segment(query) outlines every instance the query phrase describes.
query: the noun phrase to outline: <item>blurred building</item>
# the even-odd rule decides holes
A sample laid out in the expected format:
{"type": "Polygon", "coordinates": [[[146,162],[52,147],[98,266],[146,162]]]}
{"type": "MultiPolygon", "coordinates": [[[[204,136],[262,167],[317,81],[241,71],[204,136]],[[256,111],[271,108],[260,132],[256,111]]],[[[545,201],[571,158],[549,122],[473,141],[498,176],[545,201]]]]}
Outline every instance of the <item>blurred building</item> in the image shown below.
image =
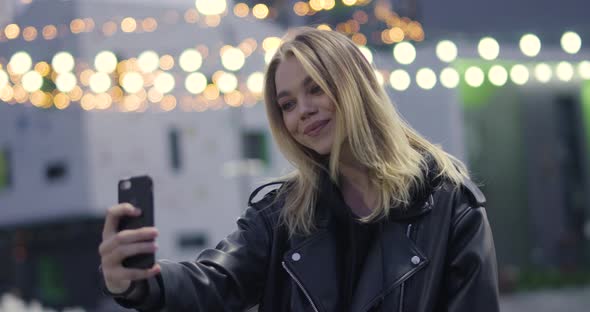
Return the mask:
{"type": "MultiPolygon", "coordinates": [[[[266,177],[279,176],[289,166],[272,143],[260,97],[251,97],[246,86],[253,73],[264,70],[265,38],[284,35],[279,23],[229,13],[218,20],[197,13],[192,2],[176,1],[169,3],[134,1],[68,1],[35,1],[13,21],[18,25],[35,27],[37,35],[33,40],[23,28],[17,39],[0,38],[0,62],[2,70],[16,53],[25,50],[34,62],[30,65],[40,72],[62,50],[74,56],[76,67],[72,70],[82,94],[66,92],[71,98],[68,109],[56,109],[56,77],[44,76],[41,90],[54,96],[47,106],[25,91],[19,79],[7,81],[13,93],[7,101],[0,100],[0,253],[10,255],[1,259],[0,292],[17,287],[24,297],[36,298],[52,306],[77,305],[92,306],[100,296],[96,287],[97,250],[106,208],[117,201],[117,180],[134,175],[149,174],[154,178],[156,223],[160,231],[158,258],[191,259],[203,248],[212,246],[234,228],[234,220],[246,206],[247,195],[266,177]],[[103,110],[99,93],[91,91],[90,75],[97,73],[95,62],[100,51],[112,51],[119,65],[137,73],[140,55],[149,50],[157,55],[156,71],[171,74],[175,82],[170,92],[153,95],[156,74],[145,73],[135,96],[126,97],[136,109],[128,109],[124,100],[123,71],[109,74],[109,106],[103,110]],[[220,55],[226,44],[250,51],[243,66],[234,71],[225,69],[220,55]],[[238,101],[220,91],[222,83],[214,80],[222,69],[239,80],[238,101]],[[185,79],[195,71],[205,75],[207,92],[188,93],[185,79]],[[199,51],[203,61],[195,70],[185,71],[179,57],[188,49],[199,51]]],[[[567,54],[559,44],[543,45],[541,52],[530,57],[523,55],[518,40],[500,40],[496,56],[494,44],[478,53],[479,40],[457,36],[447,36],[453,43],[440,46],[437,40],[394,45],[381,44],[365,50],[405,119],[427,138],[442,145],[450,153],[468,162],[488,198],[488,213],[493,226],[500,268],[579,268],[588,258],[589,216],[588,167],[590,91],[590,52],[586,48],[567,54]]],[[[302,19],[306,23],[338,23],[338,11],[325,11],[302,19]]],[[[371,5],[392,4],[392,8],[406,4],[410,15],[417,1],[375,1],[371,5]]],[[[278,9],[292,8],[294,2],[265,2],[278,9]]],[[[294,25],[301,24],[301,18],[289,9],[294,25]]]]}

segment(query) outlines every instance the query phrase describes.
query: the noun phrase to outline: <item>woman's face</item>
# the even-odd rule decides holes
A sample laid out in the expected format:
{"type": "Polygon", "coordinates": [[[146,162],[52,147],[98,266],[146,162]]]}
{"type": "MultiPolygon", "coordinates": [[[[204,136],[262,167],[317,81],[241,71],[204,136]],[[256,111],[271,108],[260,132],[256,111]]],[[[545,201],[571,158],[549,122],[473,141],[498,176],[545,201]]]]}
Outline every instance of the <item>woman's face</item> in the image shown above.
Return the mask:
{"type": "Polygon", "coordinates": [[[329,154],[334,140],[334,115],[335,109],[334,104],[318,85],[314,82],[304,69],[300,62],[294,57],[289,57],[278,65],[275,76],[275,82],[277,93],[277,102],[282,113],[283,121],[288,131],[296,141],[321,155],[325,155],[329,154]]]}

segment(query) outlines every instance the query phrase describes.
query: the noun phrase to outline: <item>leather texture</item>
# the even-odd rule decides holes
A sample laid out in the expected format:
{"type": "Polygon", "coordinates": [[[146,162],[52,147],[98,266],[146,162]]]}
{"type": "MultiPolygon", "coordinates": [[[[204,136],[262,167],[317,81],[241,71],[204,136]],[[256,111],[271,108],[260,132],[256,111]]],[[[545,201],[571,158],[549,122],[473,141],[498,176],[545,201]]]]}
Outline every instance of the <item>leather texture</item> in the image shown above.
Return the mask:
{"type": "MultiPolygon", "coordinates": [[[[195,261],[177,262],[161,260],[161,283],[150,282],[149,293],[143,302],[137,303],[116,299],[122,305],[144,311],[243,311],[259,303],[259,311],[319,311],[324,312],[333,311],[340,297],[335,267],[338,260],[334,251],[335,237],[329,208],[337,208],[344,203],[330,180],[324,175],[320,184],[321,190],[316,209],[315,217],[318,228],[312,235],[288,237],[285,228],[278,222],[282,199],[276,197],[277,191],[273,190],[256,203],[251,202],[256,194],[251,195],[249,207],[237,221],[237,229],[216,246],[201,253],[195,261]],[[165,309],[155,308],[163,304],[165,309]]],[[[409,206],[392,213],[386,220],[381,221],[378,237],[370,247],[349,311],[391,311],[426,312],[437,311],[460,312],[499,312],[499,303],[496,258],[492,233],[485,211],[485,197],[473,182],[467,181],[459,188],[429,176],[429,183],[413,195],[415,199],[409,206]]]]}

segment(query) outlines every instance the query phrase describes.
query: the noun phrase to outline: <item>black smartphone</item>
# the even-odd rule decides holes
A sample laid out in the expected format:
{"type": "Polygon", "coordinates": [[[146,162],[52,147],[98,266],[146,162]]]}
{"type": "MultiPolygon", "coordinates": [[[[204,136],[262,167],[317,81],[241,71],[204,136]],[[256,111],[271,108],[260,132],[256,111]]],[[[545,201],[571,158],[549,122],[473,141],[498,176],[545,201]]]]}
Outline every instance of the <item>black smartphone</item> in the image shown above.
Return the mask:
{"type": "MultiPolygon", "coordinates": [[[[136,229],[144,227],[154,226],[153,181],[148,175],[138,176],[120,180],[118,184],[118,203],[129,203],[142,211],[141,215],[133,217],[129,216],[121,218],[118,227],[118,231],[129,229],[136,229]]],[[[155,256],[153,252],[147,254],[140,254],[126,258],[123,262],[123,267],[145,269],[150,268],[155,264],[155,256]]]]}

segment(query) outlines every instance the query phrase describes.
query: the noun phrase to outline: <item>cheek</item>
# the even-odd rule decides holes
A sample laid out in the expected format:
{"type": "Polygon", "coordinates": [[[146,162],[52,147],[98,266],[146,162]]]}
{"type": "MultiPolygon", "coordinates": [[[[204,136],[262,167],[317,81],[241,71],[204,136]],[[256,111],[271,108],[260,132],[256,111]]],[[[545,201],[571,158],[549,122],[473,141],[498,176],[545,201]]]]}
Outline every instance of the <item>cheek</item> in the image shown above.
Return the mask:
{"type": "Polygon", "coordinates": [[[293,117],[288,114],[284,114],[283,117],[283,122],[287,130],[291,135],[295,135],[297,130],[297,126],[296,119],[295,121],[293,117]]]}

